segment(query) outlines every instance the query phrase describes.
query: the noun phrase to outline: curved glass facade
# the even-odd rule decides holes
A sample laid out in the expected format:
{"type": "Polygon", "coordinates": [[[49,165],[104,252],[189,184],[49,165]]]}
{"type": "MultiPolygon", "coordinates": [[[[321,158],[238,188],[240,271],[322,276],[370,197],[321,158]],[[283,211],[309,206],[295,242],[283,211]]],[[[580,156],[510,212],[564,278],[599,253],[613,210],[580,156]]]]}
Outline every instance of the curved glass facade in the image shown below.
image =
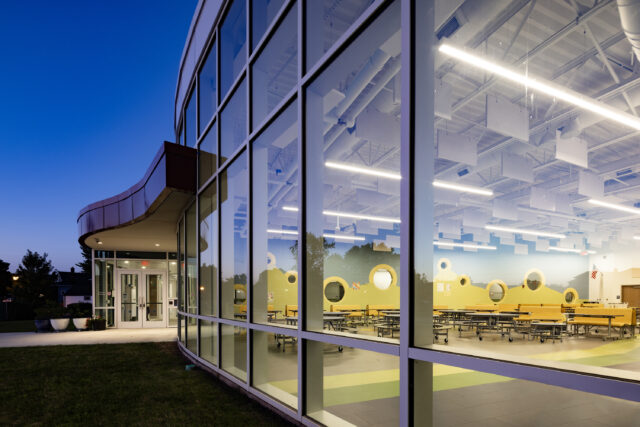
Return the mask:
{"type": "MultiPolygon", "coordinates": [[[[543,353],[529,344],[556,334],[551,326],[543,332],[514,318],[536,312],[525,304],[552,305],[552,287],[572,287],[559,295],[568,303],[589,299],[588,258],[580,258],[577,240],[570,249],[579,254],[533,258],[561,232],[544,221],[562,218],[535,210],[549,201],[534,178],[526,176],[528,162],[544,163],[549,155],[520,143],[518,122],[494,117],[495,111],[517,118],[515,103],[531,112],[530,120],[548,120],[559,106],[473,70],[481,60],[462,62],[456,50],[444,57],[441,46],[448,40],[507,60],[529,46],[518,38],[525,22],[539,22],[537,2],[480,2],[485,6],[472,7],[470,3],[409,0],[289,0],[276,1],[224,0],[216,20],[195,22],[208,28],[209,38],[199,55],[176,125],[176,139],[198,147],[197,195],[178,223],[179,348],[199,365],[222,375],[296,421],[329,425],[450,425],[477,420],[480,425],[504,422],[502,407],[518,407],[517,391],[526,389],[532,406],[539,400],[562,420],[567,419],[559,395],[590,392],[594,401],[612,400],[621,411],[639,410],[640,365],[633,340],[623,366],[551,349],[543,353]],[[546,283],[543,271],[553,262],[562,262],[566,285],[546,283]],[[540,227],[547,231],[546,240],[506,229],[510,224],[520,230],[540,227]],[[518,150],[503,150],[498,135],[510,135],[518,150]],[[522,287],[507,275],[524,267],[522,287]],[[533,200],[526,210],[513,201],[525,194],[533,200]],[[543,399],[530,391],[534,386],[559,399],[543,399]],[[500,402],[478,401],[477,396],[500,396],[500,402]],[[497,259],[478,255],[498,247],[497,259]],[[492,188],[491,204],[485,203],[486,187],[492,188]],[[478,403],[473,409],[459,410],[468,401],[478,403]],[[485,150],[483,163],[474,155],[485,150]]],[[[585,355],[606,352],[572,337],[585,355]]],[[[554,27],[548,36],[570,30],[554,27]]],[[[573,234],[587,227],[568,226],[573,234]]]]}

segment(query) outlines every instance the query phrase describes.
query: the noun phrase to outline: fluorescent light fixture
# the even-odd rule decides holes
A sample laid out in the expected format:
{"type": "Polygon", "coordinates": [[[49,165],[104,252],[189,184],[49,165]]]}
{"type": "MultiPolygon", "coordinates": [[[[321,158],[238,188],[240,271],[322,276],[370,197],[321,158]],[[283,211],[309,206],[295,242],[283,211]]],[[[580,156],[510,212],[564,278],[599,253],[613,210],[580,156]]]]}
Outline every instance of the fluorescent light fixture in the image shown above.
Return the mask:
{"type": "Polygon", "coordinates": [[[488,196],[492,196],[493,192],[492,190],[476,187],[447,182],[435,180],[433,182],[434,187],[463,192],[475,194],[488,196]]]}
{"type": "MultiPolygon", "coordinates": [[[[333,234],[325,233],[322,237],[328,238],[348,240],[362,241],[366,240],[364,236],[344,235],[333,234]]],[[[268,233],[280,234],[291,235],[298,235],[298,232],[295,230],[285,230],[271,229],[267,229],[268,233]]]]}
{"type": "Polygon", "coordinates": [[[159,243],[155,243],[155,246],[158,247],[161,245],[159,243]]]}
{"type": "Polygon", "coordinates": [[[294,230],[285,230],[271,229],[267,229],[267,232],[270,233],[280,234],[291,235],[298,235],[298,231],[294,230]]]}
{"type": "Polygon", "coordinates": [[[496,62],[455,47],[445,43],[439,46],[439,51],[455,59],[494,74],[511,81],[541,92],[560,100],[564,101],[613,121],[635,129],[640,130],[640,120],[630,114],[613,108],[604,103],[592,99],[582,95],[578,92],[572,91],[541,79],[532,77],[513,70],[496,62]]]}
{"type": "MultiPolygon", "coordinates": [[[[326,210],[322,213],[327,216],[333,216],[366,220],[394,223],[401,223],[401,220],[398,218],[385,217],[354,213],[326,210]]],[[[284,206],[282,209],[286,211],[293,211],[298,212],[298,207],[284,206]]]]}
{"type": "Polygon", "coordinates": [[[583,254],[596,254],[596,252],[592,250],[585,250],[568,248],[554,247],[549,247],[549,250],[559,252],[572,253],[583,254]]]}
{"type": "Polygon", "coordinates": [[[490,225],[486,225],[485,229],[493,231],[500,231],[528,235],[553,238],[562,239],[566,238],[566,235],[561,234],[524,229],[498,226],[490,225]]]}
{"type": "Polygon", "coordinates": [[[498,248],[494,246],[487,246],[465,243],[459,243],[439,241],[434,241],[433,244],[439,246],[456,247],[474,249],[495,250],[498,248]]]}
{"type": "Polygon", "coordinates": [[[344,212],[326,210],[322,213],[327,216],[334,216],[341,217],[358,219],[375,221],[384,222],[395,223],[399,223],[402,221],[398,218],[384,217],[380,216],[366,215],[354,213],[344,212]]]}
{"type": "Polygon", "coordinates": [[[634,235],[633,238],[635,240],[640,240],[640,236],[638,235],[634,235]]]}
{"type": "Polygon", "coordinates": [[[340,239],[347,240],[362,241],[366,240],[365,237],[361,236],[346,235],[328,234],[323,234],[323,237],[326,238],[340,239]]]}
{"type": "Polygon", "coordinates": [[[341,170],[368,175],[397,180],[401,180],[401,175],[393,172],[377,169],[335,162],[327,161],[324,165],[329,168],[341,170]]]}
{"type": "Polygon", "coordinates": [[[638,215],[640,215],[640,209],[623,205],[616,204],[594,199],[590,199],[588,202],[591,204],[612,209],[621,211],[638,215]]]}

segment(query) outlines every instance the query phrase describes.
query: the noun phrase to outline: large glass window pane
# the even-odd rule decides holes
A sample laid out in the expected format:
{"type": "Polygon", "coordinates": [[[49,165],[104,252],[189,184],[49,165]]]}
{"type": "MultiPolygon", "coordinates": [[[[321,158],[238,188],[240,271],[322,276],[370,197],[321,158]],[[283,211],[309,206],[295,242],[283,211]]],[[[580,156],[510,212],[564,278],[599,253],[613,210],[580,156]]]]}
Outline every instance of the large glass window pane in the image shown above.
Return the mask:
{"type": "Polygon", "coordinates": [[[183,345],[186,345],[186,325],[184,316],[180,313],[178,316],[178,333],[180,341],[183,345]]]}
{"type": "Polygon", "coordinates": [[[271,24],[284,3],[284,0],[261,0],[252,2],[252,49],[255,48],[265,33],[267,29],[271,24]]]}
{"type": "Polygon", "coordinates": [[[178,239],[178,261],[179,265],[178,286],[178,302],[180,311],[184,311],[185,303],[185,279],[186,281],[185,272],[185,247],[184,240],[185,236],[184,231],[184,221],[182,218],[179,222],[177,237],[178,239]]]}
{"type": "Polygon", "coordinates": [[[220,53],[221,57],[220,64],[221,93],[223,98],[246,63],[246,0],[234,0],[228,12],[220,29],[220,53]]]}
{"type": "Polygon", "coordinates": [[[222,112],[220,125],[221,127],[221,164],[225,162],[243,142],[246,138],[247,134],[246,80],[243,80],[222,112]]]}
{"type": "Polygon", "coordinates": [[[188,349],[192,352],[197,355],[198,353],[197,347],[198,333],[198,319],[193,317],[186,317],[186,345],[188,349]]]}
{"type": "MultiPolygon", "coordinates": [[[[418,389],[415,395],[416,421],[431,419],[431,414],[421,413],[426,408],[433,408],[433,425],[479,425],[511,425],[514,421],[514,414],[518,414],[519,422],[528,425],[604,425],[632,427],[638,424],[636,414],[640,413],[640,403],[524,380],[510,378],[498,375],[438,364],[429,365],[425,362],[417,362],[418,371],[431,371],[434,385],[428,389],[418,389]]],[[[424,382],[422,375],[415,377],[415,382],[420,383],[424,382]]]]}
{"type": "Polygon", "coordinates": [[[217,323],[204,320],[200,320],[200,357],[217,366],[218,342],[217,323]]]}
{"type": "Polygon", "coordinates": [[[297,9],[294,5],[269,41],[253,65],[252,72],[252,113],[252,128],[256,128],[272,110],[296,84],[298,63],[297,44],[297,9]]]}
{"type": "Polygon", "coordinates": [[[357,0],[346,2],[337,2],[333,0],[308,0],[306,6],[307,10],[306,13],[307,37],[307,55],[306,60],[307,68],[311,68],[333,45],[373,2],[373,0],[357,0]]]}
{"type": "Polygon", "coordinates": [[[221,297],[222,317],[246,319],[247,307],[246,303],[247,293],[247,206],[248,181],[247,164],[247,156],[246,151],[222,173],[220,178],[221,222],[221,297]]]}
{"type": "Polygon", "coordinates": [[[312,83],[307,92],[307,154],[307,301],[307,325],[310,330],[331,332],[356,333],[360,337],[397,340],[399,336],[400,302],[400,143],[400,3],[394,2],[312,83]]]}
{"type": "Polygon", "coordinates": [[[185,114],[185,145],[192,147],[196,147],[196,133],[197,129],[196,116],[196,97],[192,95],[195,93],[193,91],[189,97],[186,105],[185,114]]]}
{"type": "Polygon", "coordinates": [[[399,366],[398,357],[349,347],[344,348],[329,344],[312,341],[307,341],[307,405],[308,415],[324,425],[342,425],[346,422],[356,425],[367,425],[386,426],[399,425],[399,366]]]}
{"type": "Polygon", "coordinates": [[[186,238],[186,290],[187,312],[193,314],[197,314],[197,270],[198,266],[197,261],[197,240],[196,205],[194,202],[187,210],[185,216],[186,238]]]}
{"type": "Polygon", "coordinates": [[[97,309],[96,307],[95,311],[95,315],[100,318],[105,319],[107,327],[114,327],[115,325],[115,310],[114,308],[108,309],[97,309]]]}
{"type": "Polygon", "coordinates": [[[202,134],[207,125],[211,120],[215,112],[217,104],[216,60],[216,44],[214,40],[201,69],[198,75],[199,112],[199,128],[198,135],[202,134]]]}
{"type": "MultiPolygon", "coordinates": [[[[466,1],[441,28],[435,37],[422,35],[430,43],[419,52],[434,52],[433,70],[416,71],[416,76],[436,76],[429,84],[418,81],[417,106],[434,93],[436,100],[413,113],[425,123],[436,123],[416,132],[416,207],[415,218],[434,218],[430,223],[416,221],[416,241],[422,242],[414,260],[425,280],[416,281],[416,345],[429,346],[448,335],[448,348],[525,357],[532,363],[541,360],[614,368],[625,378],[640,370],[640,358],[634,331],[638,323],[635,308],[640,301],[623,291],[636,285],[639,250],[633,241],[634,231],[621,223],[630,224],[628,214],[637,212],[638,162],[630,159],[640,154],[638,142],[620,141],[633,130],[630,122],[587,111],[587,103],[603,99],[614,114],[625,114],[631,104],[611,92],[615,79],[605,69],[582,65],[587,51],[599,51],[598,41],[610,40],[620,29],[618,25],[586,36],[584,45],[577,44],[569,34],[549,47],[548,40],[576,19],[576,10],[559,7],[563,2],[552,1],[553,19],[546,4],[534,3],[512,16],[508,6],[492,2],[474,11],[466,1]],[[480,39],[462,29],[485,27],[495,16],[511,16],[480,39]],[[434,147],[419,143],[434,135],[434,147]],[[523,32],[514,32],[514,23],[518,22],[523,32]],[[433,235],[433,248],[425,248],[433,235]],[[536,25],[545,31],[528,31],[536,25]]],[[[628,71],[618,70],[620,79],[631,77],[628,71]]]]}
{"type": "Polygon", "coordinates": [[[254,280],[253,295],[253,321],[261,323],[269,321],[295,326],[295,319],[286,321],[285,317],[296,317],[298,305],[298,276],[297,261],[298,233],[298,147],[297,102],[294,102],[279,116],[259,138],[252,143],[253,157],[252,173],[253,179],[253,275],[254,280]]]}
{"type": "Polygon", "coordinates": [[[245,328],[235,327],[231,325],[221,324],[221,368],[240,379],[246,380],[246,364],[247,360],[246,337],[247,331],[245,328]]]}
{"type": "Polygon", "coordinates": [[[216,298],[217,292],[218,258],[218,250],[217,195],[216,182],[214,181],[201,193],[199,202],[200,214],[200,224],[199,228],[200,242],[200,314],[209,315],[217,315],[216,298]]]}
{"type": "Polygon", "coordinates": [[[94,265],[94,276],[95,292],[94,307],[114,307],[115,296],[114,291],[114,263],[110,260],[102,260],[96,259],[94,265]]]}
{"type": "Polygon", "coordinates": [[[169,261],[168,293],[168,322],[169,326],[177,326],[178,293],[177,286],[178,276],[178,266],[175,258],[169,261]]]}
{"type": "Polygon", "coordinates": [[[253,359],[253,386],[293,408],[297,408],[298,378],[297,344],[295,338],[287,335],[270,333],[259,331],[253,331],[253,359]]]}
{"type": "Polygon", "coordinates": [[[198,177],[199,187],[201,187],[214,173],[217,167],[217,123],[214,123],[200,143],[198,154],[198,177]]]}

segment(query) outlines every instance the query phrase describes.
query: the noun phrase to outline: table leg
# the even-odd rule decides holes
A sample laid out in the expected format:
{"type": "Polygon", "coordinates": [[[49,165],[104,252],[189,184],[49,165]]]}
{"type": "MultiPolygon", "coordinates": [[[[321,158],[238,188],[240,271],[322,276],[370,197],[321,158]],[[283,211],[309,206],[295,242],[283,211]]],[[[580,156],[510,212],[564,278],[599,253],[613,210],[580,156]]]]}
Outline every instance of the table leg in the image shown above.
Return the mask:
{"type": "Polygon", "coordinates": [[[611,336],[611,327],[612,319],[610,316],[608,319],[608,337],[610,340],[611,336]]]}

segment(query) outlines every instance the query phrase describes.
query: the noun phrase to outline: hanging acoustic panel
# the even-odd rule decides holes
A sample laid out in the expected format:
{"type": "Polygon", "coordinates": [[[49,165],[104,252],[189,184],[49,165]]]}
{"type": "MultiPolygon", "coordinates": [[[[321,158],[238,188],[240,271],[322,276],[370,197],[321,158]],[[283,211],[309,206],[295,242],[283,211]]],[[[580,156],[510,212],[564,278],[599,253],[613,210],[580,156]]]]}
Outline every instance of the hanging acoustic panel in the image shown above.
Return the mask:
{"type": "Polygon", "coordinates": [[[492,95],[487,95],[486,100],[486,116],[487,128],[504,135],[513,137],[521,140],[527,142],[529,141],[529,113],[527,109],[509,101],[492,95]]]}
{"type": "Polygon", "coordinates": [[[604,183],[602,179],[597,175],[593,173],[585,171],[580,171],[578,177],[578,193],[585,196],[595,198],[599,198],[603,197],[604,191],[604,183]]]}
{"type": "Polygon", "coordinates": [[[439,158],[474,166],[477,164],[477,141],[469,137],[455,134],[450,134],[442,130],[438,130],[437,135],[437,157],[439,158]]]}
{"type": "Polygon", "coordinates": [[[588,149],[587,142],[580,138],[575,137],[565,138],[561,138],[561,133],[557,130],[556,137],[556,159],[564,161],[584,168],[588,168],[588,149]]]}
{"type": "Polygon", "coordinates": [[[533,165],[531,161],[525,157],[516,154],[505,152],[501,152],[501,175],[504,177],[510,178],[525,182],[532,183],[534,182],[533,165]]]}

